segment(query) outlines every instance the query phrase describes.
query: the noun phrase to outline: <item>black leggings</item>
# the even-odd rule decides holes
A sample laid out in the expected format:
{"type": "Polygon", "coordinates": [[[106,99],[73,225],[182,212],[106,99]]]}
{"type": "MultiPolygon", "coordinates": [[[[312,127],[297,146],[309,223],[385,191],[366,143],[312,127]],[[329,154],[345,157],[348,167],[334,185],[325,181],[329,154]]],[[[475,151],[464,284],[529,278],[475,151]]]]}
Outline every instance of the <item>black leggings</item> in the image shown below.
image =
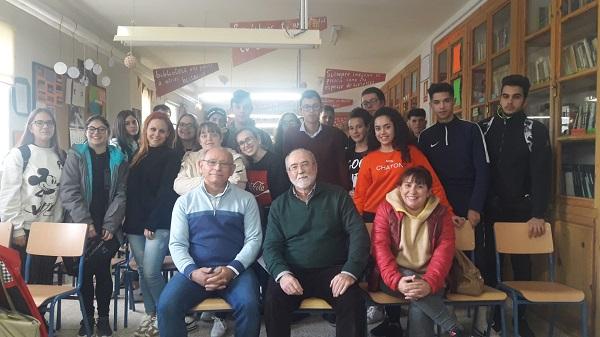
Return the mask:
{"type": "Polygon", "coordinates": [[[111,260],[119,247],[119,242],[115,237],[104,243],[105,246],[110,253],[102,256],[95,255],[87,259],[84,263],[82,285],[81,291],[87,316],[90,319],[94,317],[94,305],[93,301],[95,294],[98,308],[98,317],[108,317],[109,313],[111,296],[113,289],[113,284],[111,272],[111,260]],[[94,275],[95,277],[95,290],[94,287],[94,275]]]}

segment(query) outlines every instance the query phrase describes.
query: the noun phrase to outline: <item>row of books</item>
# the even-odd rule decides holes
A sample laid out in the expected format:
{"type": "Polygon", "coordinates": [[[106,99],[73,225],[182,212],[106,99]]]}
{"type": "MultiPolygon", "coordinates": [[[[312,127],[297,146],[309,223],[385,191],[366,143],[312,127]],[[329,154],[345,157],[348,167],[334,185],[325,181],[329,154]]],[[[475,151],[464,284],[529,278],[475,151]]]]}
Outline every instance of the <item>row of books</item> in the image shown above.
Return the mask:
{"type": "Polygon", "coordinates": [[[502,50],[509,46],[508,45],[510,38],[510,28],[508,24],[508,23],[504,24],[500,29],[494,30],[494,52],[497,52],[502,50]]]}
{"type": "Polygon", "coordinates": [[[595,67],[597,62],[597,37],[589,38],[585,38],[568,45],[563,48],[561,61],[562,61],[563,74],[567,75],[575,73],[585,69],[595,67]]]}
{"type": "Polygon", "coordinates": [[[493,70],[492,77],[492,99],[494,99],[500,97],[502,86],[502,80],[505,76],[509,75],[510,69],[508,64],[501,66],[493,70]]]}
{"type": "Polygon", "coordinates": [[[563,0],[562,3],[561,8],[561,12],[563,16],[568,14],[594,1],[595,0],[563,0]]]}
{"type": "Polygon", "coordinates": [[[534,84],[546,82],[550,79],[550,63],[549,56],[542,56],[537,58],[534,62],[530,62],[528,66],[529,74],[528,73],[529,78],[533,80],[534,84]]]}
{"type": "Polygon", "coordinates": [[[569,103],[563,105],[561,111],[561,133],[564,135],[571,135],[575,136],[595,133],[596,115],[596,107],[597,103],[592,101],[587,101],[581,105],[569,103]]]}
{"type": "Polygon", "coordinates": [[[563,193],[568,196],[571,196],[587,198],[594,198],[595,170],[594,165],[584,164],[563,164],[562,169],[564,177],[563,186],[563,193]]]}

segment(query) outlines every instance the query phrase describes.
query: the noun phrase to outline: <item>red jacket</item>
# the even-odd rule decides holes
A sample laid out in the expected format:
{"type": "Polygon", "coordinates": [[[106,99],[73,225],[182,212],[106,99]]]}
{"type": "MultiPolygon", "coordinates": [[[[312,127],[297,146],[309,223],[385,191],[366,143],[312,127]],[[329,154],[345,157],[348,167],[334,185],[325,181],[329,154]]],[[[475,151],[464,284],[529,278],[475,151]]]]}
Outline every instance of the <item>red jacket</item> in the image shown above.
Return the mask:
{"type": "MultiPolygon", "coordinates": [[[[393,207],[389,202],[384,200],[378,207],[373,224],[372,237],[372,251],[383,281],[392,290],[398,290],[398,283],[403,276],[396,261],[399,246],[402,220],[404,213],[395,211],[393,207]]],[[[451,218],[451,214],[444,205],[438,204],[427,220],[429,229],[431,244],[433,251],[425,273],[422,277],[430,286],[434,294],[444,287],[445,280],[453,262],[455,247],[455,239],[454,226],[451,218]]]]}

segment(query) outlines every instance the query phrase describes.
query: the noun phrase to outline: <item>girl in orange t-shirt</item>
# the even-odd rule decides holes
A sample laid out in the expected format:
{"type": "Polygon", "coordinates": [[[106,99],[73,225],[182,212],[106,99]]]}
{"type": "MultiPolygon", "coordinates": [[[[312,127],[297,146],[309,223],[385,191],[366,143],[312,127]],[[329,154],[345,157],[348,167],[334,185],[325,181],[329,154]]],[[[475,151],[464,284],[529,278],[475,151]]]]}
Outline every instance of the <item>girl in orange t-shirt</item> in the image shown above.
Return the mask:
{"type": "Polygon", "coordinates": [[[376,111],[368,136],[370,153],[364,157],[359,171],[354,196],[354,203],[365,221],[372,222],[378,205],[385,199],[386,194],[398,186],[398,180],[406,169],[417,166],[423,166],[432,173],[433,179],[432,192],[439,198],[441,203],[446,206],[452,211],[451,207],[446,197],[442,184],[425,156],[414,144],[414,139],[405,122],[397,110],[387,107],[383,107],[376,111]]]}

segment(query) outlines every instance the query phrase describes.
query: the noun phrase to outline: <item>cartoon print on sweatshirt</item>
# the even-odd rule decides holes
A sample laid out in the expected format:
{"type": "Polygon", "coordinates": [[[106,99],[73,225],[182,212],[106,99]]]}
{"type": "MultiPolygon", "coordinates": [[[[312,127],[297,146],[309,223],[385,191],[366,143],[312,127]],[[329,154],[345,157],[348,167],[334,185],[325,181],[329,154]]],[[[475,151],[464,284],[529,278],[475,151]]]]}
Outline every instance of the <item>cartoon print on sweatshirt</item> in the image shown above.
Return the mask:
{"type": "Polygon", "coordinates": [[[36,192],[34,194],[38,199],[32,200],[31,210],[24,210],[36,216],[40,214],[46,216],[50,215],[57,201],[57,194],[59,182],[57,178],[49,173],[48,168],[39,168],[37,171],[37,175],[31,175],[27,180],[30,185],[36,188],[36,192]]]}

